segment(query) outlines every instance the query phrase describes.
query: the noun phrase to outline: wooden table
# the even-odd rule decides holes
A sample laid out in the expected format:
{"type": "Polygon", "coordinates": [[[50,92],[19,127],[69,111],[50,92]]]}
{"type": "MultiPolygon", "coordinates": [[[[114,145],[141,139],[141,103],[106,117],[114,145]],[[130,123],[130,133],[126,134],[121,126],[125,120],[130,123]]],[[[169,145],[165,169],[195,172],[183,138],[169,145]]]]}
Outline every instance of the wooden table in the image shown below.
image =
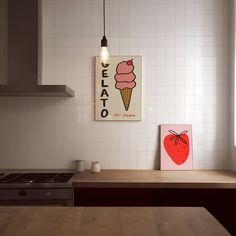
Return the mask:
{"type": "Polygon", "coordinates": [[[213,236],[230,235],[223,227],[206,209],[199,207],[138,207],[96,207],[63,207],[0,207],[0,235],[3,236],[88,236],[154,236],[163,235],[167,236],[172,235],[174,236],[179,235],[183,236],[196,235],[202,236],[206,235],[213,236]]]}

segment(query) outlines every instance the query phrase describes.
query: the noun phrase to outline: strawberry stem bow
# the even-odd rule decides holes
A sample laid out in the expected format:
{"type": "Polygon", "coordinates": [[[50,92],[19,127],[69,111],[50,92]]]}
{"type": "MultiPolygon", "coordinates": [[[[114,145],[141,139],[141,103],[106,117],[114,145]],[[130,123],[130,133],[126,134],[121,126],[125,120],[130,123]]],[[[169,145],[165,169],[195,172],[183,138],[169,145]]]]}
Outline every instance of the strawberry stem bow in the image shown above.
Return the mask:
{"type": "Polygon", "coordinates": [[[181,137],[181,135],[186,134],[188,131],[187,130],[183,131],[179,134],[172,130],[169,130],[169,134],[170,133],[174,135],[174,137],[171,137],[170,140],[173,141],[171,140],[175,139],[175,145],[177,145],[179,141],[181,141],[185,144],[187,144],[187,143],[184,138],[181,137]]]}

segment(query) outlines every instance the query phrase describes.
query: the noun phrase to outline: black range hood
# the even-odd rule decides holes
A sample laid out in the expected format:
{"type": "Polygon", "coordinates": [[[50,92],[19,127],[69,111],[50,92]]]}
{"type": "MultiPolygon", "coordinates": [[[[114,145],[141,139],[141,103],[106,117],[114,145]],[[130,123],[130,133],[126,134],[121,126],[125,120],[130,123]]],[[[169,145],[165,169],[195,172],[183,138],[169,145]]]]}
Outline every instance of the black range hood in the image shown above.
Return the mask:
{"type": "Polygon", "coordinates": [[[9,96],[13,97],[17,96],[30,97],[74,97],[74,91],[65,85],[42,85],[39,77],[38,68],[40,68],[40,64],[38,58],[39,52],[38,48],[39,40],[38,40],[39,32],[38,28],[39,23],[38,19],[39,5],[38,0],[8,0],[8,81],[7,85],[0,85],[0,96],[5,97],[9,96]]]}

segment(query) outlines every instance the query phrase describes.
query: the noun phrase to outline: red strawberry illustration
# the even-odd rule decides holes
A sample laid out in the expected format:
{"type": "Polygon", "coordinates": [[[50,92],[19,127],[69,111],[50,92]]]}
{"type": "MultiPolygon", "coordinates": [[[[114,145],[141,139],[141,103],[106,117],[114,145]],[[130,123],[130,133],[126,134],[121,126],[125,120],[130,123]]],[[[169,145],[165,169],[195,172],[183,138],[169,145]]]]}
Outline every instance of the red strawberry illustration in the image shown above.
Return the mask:
{"type": "Polygon", "coordinates": [[[164,140],[164,146],[166,151],[172,160],[178,165],[180,165],[184,163],[187,159],[189,155],[189,139],[187,134],[187,131],[184,131],[179,134],[172,130],[168,130],[170,134],[165,137],[164,140]]]}

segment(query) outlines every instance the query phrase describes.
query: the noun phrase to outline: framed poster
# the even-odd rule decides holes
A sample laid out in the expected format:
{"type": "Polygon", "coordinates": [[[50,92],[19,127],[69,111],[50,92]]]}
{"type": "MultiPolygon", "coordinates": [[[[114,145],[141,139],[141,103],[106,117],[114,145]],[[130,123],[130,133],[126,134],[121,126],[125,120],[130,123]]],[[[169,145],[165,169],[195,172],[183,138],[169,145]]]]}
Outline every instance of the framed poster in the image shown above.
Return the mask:
{"type": "Polygon", "coordinates": [[[142,79],[142,56],[111,56],[109,63],[105,64],[101,63],[100,58],[96,56],[95,91],[95,120],[116,121],[141,121],[142,79]]]}
{"type": "Polygon", "coordinates": [[[192,126],[190,125],[161,125],[161,170],[192,170],[192,126]]]}

